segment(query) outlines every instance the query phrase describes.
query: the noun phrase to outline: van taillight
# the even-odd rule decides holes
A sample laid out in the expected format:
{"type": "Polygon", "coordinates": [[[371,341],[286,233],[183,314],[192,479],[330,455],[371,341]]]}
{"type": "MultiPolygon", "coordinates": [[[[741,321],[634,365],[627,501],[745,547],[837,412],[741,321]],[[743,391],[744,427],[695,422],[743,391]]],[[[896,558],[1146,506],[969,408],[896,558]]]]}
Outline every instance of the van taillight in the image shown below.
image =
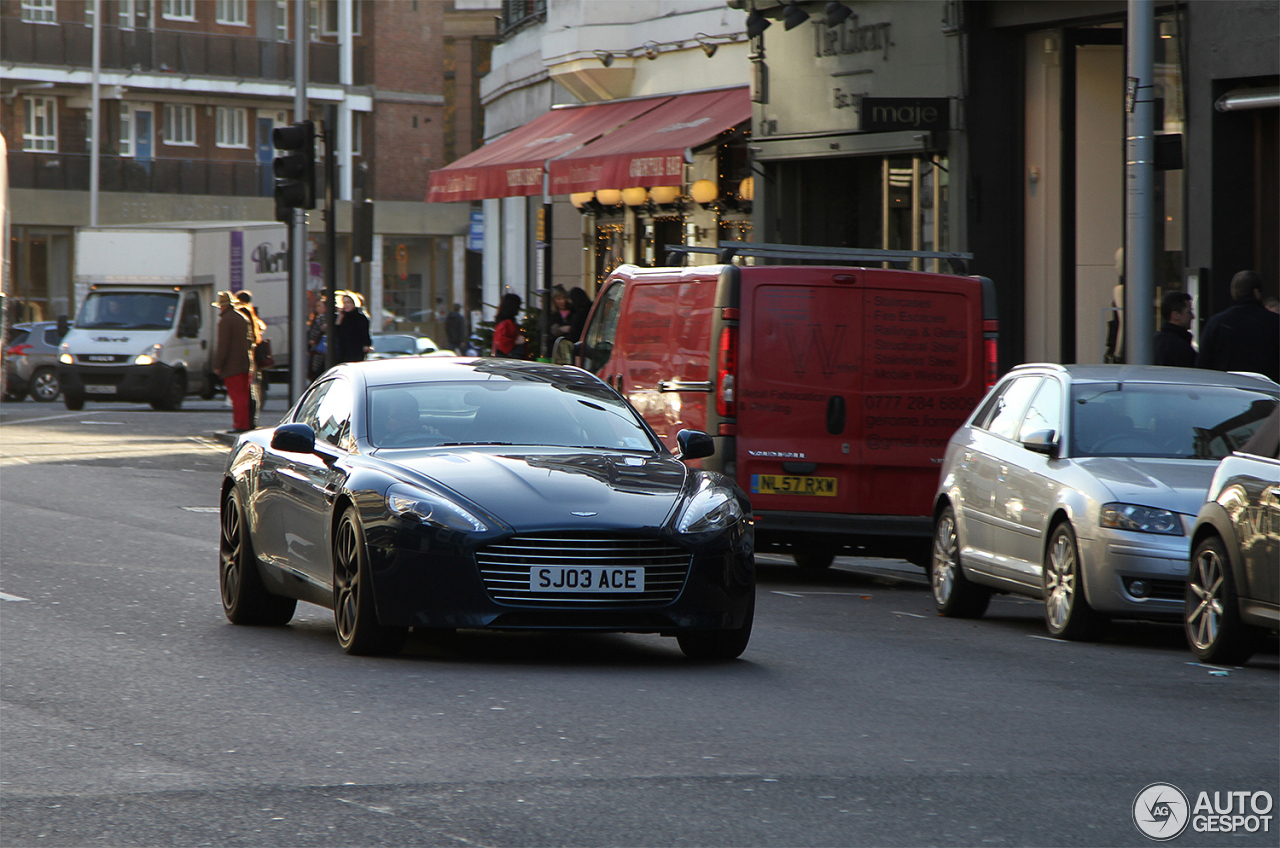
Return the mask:
{"type": "Polygon", "coordinates": [[[34,345],[28,344],[19,344],[11,346],[6,352],[6,355],[13,356],[22,356],[27,355],[28,350],[34,347],[34,345]]]}
{"type": "Polygon", "coordinates": [[[719,337],[716,380],[716,413],[723,417],[736,416],[735,387],[738,358],[738,328],[734,326],[724,326],[719,337]]]}
{"type": "Polygon", "coordinates": [[[997,382],[998,378],[997,338],[993,336],[988,336],[984,338],[985,378],[985,389],[990,390],[993,385],[997,382]]]}

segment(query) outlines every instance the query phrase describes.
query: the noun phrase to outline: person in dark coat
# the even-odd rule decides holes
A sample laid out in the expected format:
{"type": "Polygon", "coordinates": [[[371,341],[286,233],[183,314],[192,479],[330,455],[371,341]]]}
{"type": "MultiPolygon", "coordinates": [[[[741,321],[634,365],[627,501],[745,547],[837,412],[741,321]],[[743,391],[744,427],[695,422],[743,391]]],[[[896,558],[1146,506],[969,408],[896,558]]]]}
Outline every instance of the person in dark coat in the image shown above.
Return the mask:
{"type": "Polygon", "coordinates": [[[341,301],[342,307],[335,320],[335,364],[364,360],[366,354],[373,349],[369,330],[370,322],[364,312],[357,306],[354,298],[349,294],[343,294],[341,301]]]}
{"type": "Polygon", "coordinates": [[[1280,314],[1268,311],[1262,301],[1260,276],[1255,271],[1247,270],[1236,273],[1231,282],[1232,305],[1212,318],[1203,330],[1197,362],[1198,367],[1222,371],[1244,371],[1260,373],[1276,381],[1280,381],[1280,314]]]}
{"type": "Polygon", "coordinates": [[[1194,318],[1191,295],[1187,292],[1171,291],[1164,295],[1161,302],[1161,313],[1165,323],[1154,338],[1152,364],[1180,367],[1194,367],[1196,362],[1196,352],[1192,343],[1192,335],[1189,329],[1194,318]]]}
{"type": "Polygon", "coordinates": [[[569,298],[571,306],[570,321],[570,329],[566,337],[572,342],[577,342],[581,340],[583,330],[592,305],[592,298],[580,287],[572,287],[569,292],[569,298]]]}
{"type": "Polygon", "coordinates": [[[221,310],[218,320],[213,372],[224,382],[233,410],[233,431],[238,432],[251,429],[250,386],[254,340],[254,327],[238,307],[238,302],[230,291],[219,291],[215,305],[221,310]]]}
{"type": "Polygon", "coordinates": [[[445,329],[446,337],[449,348],[459,355],[466,355],[465,343],[466,339],[466,319],[462,312],[461,304],[455,303],[451,312],[445,318],[445,329]]]}

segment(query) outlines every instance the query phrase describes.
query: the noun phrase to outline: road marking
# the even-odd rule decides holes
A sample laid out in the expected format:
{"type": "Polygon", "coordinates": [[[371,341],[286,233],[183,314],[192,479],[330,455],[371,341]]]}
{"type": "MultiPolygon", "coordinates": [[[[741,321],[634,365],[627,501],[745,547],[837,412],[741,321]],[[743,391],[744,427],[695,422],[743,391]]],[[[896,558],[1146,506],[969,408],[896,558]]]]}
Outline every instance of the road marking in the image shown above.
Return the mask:
{"type": "Polygon", "coordinates": [[[898,615],[904,615],[917,618],[924,619],[928,616],[901,611],[894,611],[893,614],[898,615]]]}
{"type": "MultiPolygon", "coordinates": [[[[0,422],[0,426],[10,426],[20,424],[25,424],[79,417],[88,414],[96,414],[92,412],[78,411],[59,415],[48,416],[40,418],[22,419],[0,422]]],[[[82,421],[81,423],[96,423],[92,422],[82,421]]],[[[108,410],[102,410],[104,414],[108,410]]]]}
{"type": "Polygon", "coordinates": [[[181,509],[196,513],[220,513],[220,507],[189,507],[185,506],[181,509]]]}
{"type": "Polygon", "coordinates": [[[1030,635],[1029,633],[1028,637],[1030,638],[1066,644],[1068,640],[1059,639],[1057,638],[1038,635],[1030,635]]]}
{"type": "Polygon", "coordinates": [[[12,595],[2,592],[0,592],[0,600],[5,601],[25,601],[30,600],[19,596],[12,595]]]}
{"type": "Polygon", "coordinates": [[[90,425],[112,425],[125,426],[126,422],[101,421],[87,420],[83,420],[78,423],[90,425]]]}
{"type": "Polygon", "coordinates": [[[801,598],[803,595],[793,593],[785,592],[777,590],[771,590],[771,593],[784,596],[796,598],[801,598]]]}
{"type": "Polygon", "coordinates": [[[193,436],[188,439],[205,448],[218,453],[225,453],[230,449],[216,441],[201,437],[195,437],[193,436]]]}

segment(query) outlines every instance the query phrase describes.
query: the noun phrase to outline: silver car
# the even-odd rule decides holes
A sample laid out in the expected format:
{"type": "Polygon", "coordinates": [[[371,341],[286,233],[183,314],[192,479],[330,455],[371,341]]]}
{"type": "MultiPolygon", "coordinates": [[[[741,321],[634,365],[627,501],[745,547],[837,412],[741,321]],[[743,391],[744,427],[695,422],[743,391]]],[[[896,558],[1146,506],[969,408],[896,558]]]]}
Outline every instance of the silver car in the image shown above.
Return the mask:
{"type": "Polygon", "coordinates": [[[952,617],[979,617],[996,590],[1042,598],[1048,631],[1059,638],[1086,639],[1096,635],[1107,618],[1179,619],[1183,610],[1191,529],[1219,460],[1247,441],[1278,404],[1280,386],[1261,376],[1153,366],[1032,364],[1017,367],[999,381],[948,443],[936,497],[931,582],[938,612],[952,617]]]}
{"type": "Polygon", "coordinates": [[[1198,658],[1204,662],[1238,664],[1247,660],[1269,632],[1280,629],[1280,411],[1274,412],[1248,443],[1219,463],[1192,532],[1192,553],[1186,596],[1184,625],[1189,645],[1198,658]]]}
{"type": "Polygon", "coordinates": [[[60,330],[58,321],[12,324],[5,350],[5,400],[21,401],[28,393],[37,402],[53,402],[61,392],[56,370],[60,342],[64,332],[60,330]]]}

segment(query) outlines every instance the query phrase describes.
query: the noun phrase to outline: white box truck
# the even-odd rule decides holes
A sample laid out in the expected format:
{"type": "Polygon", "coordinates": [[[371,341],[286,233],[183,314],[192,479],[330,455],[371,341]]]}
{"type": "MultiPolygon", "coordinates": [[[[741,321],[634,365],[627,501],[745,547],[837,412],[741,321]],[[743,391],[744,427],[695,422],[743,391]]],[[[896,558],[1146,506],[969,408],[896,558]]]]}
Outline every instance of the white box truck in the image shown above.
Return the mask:
{"type": "Polygon", "coordinates": [[[208,222],[86,228],[76,231],[74,284],[80,308],[60,347],[58,373],[67,410],[79,410],[87,398],[99,401],[149,402],[156,410],[178,410],[188,392],[212,399],[218,380],[212,372],[218,310],[214,304],[216,291],[252,291],[254,306],[266,325],[277,368],[288,367],[288,262],[286,225],[266,222],[208,222]]]}

